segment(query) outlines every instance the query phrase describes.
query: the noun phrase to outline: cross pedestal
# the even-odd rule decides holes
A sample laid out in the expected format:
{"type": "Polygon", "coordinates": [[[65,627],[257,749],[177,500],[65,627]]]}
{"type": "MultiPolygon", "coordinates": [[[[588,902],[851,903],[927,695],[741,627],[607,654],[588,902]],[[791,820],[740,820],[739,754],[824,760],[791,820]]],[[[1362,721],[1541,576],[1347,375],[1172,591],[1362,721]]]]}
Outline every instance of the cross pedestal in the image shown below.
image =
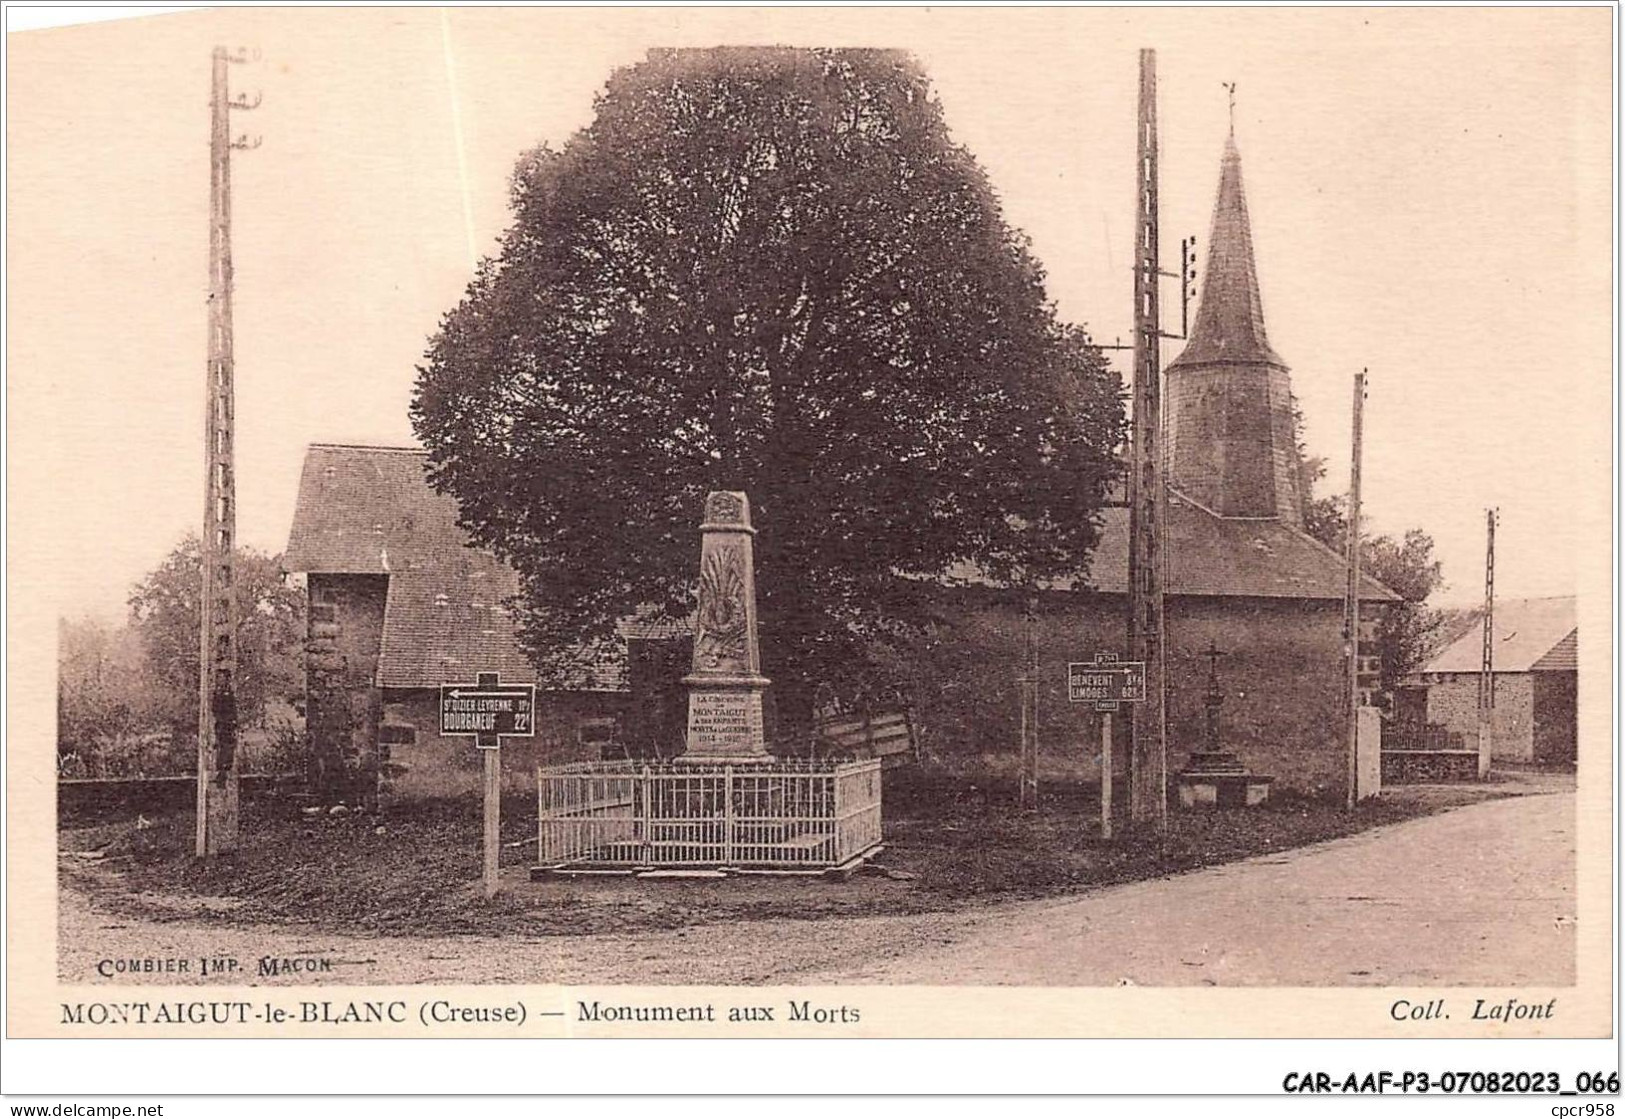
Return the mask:
{"type": "Polygon", "coordinates": [[[1220,714],[1224,699],[1217,675],[1217,660],[1225,654],[1212,642],[1205,653],[1210,663],[1207,689],[1204,704],[1206,714],[1203,741],[1200,749],[1192,753],[1176,779],[1181,806],[1187,808],[1211,806],[1216,807],[1240,807],[1256,805],[1267,800],[1273,777],[1253,775],[1237,755],[1221,749],[1220,714]]]}

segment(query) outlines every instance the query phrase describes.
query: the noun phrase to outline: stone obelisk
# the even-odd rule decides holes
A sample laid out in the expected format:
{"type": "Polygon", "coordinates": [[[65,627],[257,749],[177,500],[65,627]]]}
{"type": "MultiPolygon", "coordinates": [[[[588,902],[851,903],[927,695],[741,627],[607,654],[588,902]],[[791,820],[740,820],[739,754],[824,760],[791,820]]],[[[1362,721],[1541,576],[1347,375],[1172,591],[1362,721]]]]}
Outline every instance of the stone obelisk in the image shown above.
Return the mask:
{"type": "Polygon", "coordinates": [[[707,764],[768,761],[761,694],[770,682],[760,671],[752,537],[748,499],[744,493],[721,491],[708,494],[703,515],[700,575],[691,673],[682,679],[689,691],[686,749],[680,761],[707,764]]]}

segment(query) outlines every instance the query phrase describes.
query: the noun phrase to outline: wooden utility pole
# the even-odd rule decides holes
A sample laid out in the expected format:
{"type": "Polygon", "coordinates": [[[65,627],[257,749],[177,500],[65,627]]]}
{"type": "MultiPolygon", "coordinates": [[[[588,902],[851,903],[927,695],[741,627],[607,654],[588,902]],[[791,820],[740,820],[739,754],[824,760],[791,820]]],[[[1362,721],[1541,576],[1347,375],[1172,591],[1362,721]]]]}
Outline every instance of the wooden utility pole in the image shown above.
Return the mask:
{"type": "Polygon", "coordinates": [[[1361,519],[1361,482],[1363,435],[1363,406],[1366,394],[1366,370],[1354,376],[1351,467],[1346,538],[1347,582],[1345,606],[1345,659],[1346,663],[1345,724],[1347,758],[1347,787],[1346,806],[1351,809],[1357,804],[1360,643],[1361,519]]]}
{"type": "Polygon", "coordinates": [[[1024,608],[1024,644],[1023,669],[1018,678],[1020,705],[1020,766],[1018,800],[1021,809],[1031,811],[1037,808],[1038,778],[1037,774],[1038,734],[1038,718],[1037,709],[1038,675],[1036,629],[1036,606],[1029,591],[1024,608]]]}
{"type": "Polygon", "coordinates": [[[1494,668],[1494,583],[1495,535],[1498,518],[1498,510],[1491,508],[1486,510],[1486,546],[1484,614],[1482,632],[1482,650],[1477,713],[1477,730],[1479,758],[1478,775],[1481,780],[1488,776],[1493,746],[1493,714],[1495,705],[1494,668]]]}
{"type": "Polygon", "coordinates": [[[1129,749],[1130,816],[1134,823],[1152,822],[1160,833],[1167,828],[1164,628],[1162,554],[1165,489],[1162,456],[1158,210],[1158,156],[1155,50],[1140,50],[1137,179],[1138,188],[1134,282],[1134,375],[1131,423],[1129,590],[1128,637],[1132,660],[1145,662],[1146,699],[1132,707],[1129,749]]]}
{"type": "Polygon", "coordinates": [[[196,811],[196,855],[203,857],[234,850],[238,844],[239,812],[238,719],[235,682],[237,660],[235,574],[234,373],[233,359],[230,150],[251,145],[231,140],[229,110],[255,107],[244,99],[231,100],[228,93],[227,65],[244,59],[217,46],[212,57],[210,224],[209,228],[210,272],[205,434],[205,507],[201,546],[200,669],[196,811]]]}

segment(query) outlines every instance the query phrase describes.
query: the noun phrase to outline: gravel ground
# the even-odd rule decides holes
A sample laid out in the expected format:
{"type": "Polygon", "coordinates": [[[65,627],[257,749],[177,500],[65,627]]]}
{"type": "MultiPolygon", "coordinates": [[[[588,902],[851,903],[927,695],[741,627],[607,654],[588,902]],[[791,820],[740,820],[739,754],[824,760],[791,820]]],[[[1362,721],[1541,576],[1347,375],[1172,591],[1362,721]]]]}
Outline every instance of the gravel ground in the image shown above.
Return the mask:
{"type": "Polygon", "coordinates": [[[1510,793],[1504,785],[1416,787],[1349,812],[1335,804],[1280,795],[1258,809],[1174,813],[1166,840],[1123,833],[1115,843],[1101,840],[1093,798],[1057,783],[1035,813],[1015,810],[1012,791],[953,782],[934,787],[888,787],[885,849],[876,868],[845,881],[776,877],[650,881],[614,876],[529,882],[527,871],[534,860],[534,807],[518,797],[504,805],[504,892],[490,901],[479,891],[479,806],[472,801],[417,803],[374,814],[304,815],[284,802],[266,799],[245,809],[243,846],[232,855],[200,862],[191,856],[192,822],[189,812],[65,822],[60,833],[63,877],[115,913],[167,921],[181,918],[242,928],[278,924],[335,933],[409,937],[447,935],[574,936],[689,929],[713,923],[908,915],[963,910],[1000,902],[1067,896],[1286,850],[1510,793]]]}

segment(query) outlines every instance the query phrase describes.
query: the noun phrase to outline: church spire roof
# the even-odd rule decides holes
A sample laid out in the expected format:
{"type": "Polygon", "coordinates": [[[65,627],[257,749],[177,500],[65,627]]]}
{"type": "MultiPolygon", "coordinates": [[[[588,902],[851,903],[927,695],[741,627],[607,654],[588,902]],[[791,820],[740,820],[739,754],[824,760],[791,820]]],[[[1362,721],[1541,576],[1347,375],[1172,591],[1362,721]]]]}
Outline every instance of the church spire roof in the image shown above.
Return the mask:
{"type": "Polygon", "coordinates": [[[1270,346],[1266,333],[1239,155],[1234,136],[1233,128],[1226,141],[1199,306],[1186,348],[1168,367],[1225,363],[1253,363],[1284,364],[1270,346]]]}

